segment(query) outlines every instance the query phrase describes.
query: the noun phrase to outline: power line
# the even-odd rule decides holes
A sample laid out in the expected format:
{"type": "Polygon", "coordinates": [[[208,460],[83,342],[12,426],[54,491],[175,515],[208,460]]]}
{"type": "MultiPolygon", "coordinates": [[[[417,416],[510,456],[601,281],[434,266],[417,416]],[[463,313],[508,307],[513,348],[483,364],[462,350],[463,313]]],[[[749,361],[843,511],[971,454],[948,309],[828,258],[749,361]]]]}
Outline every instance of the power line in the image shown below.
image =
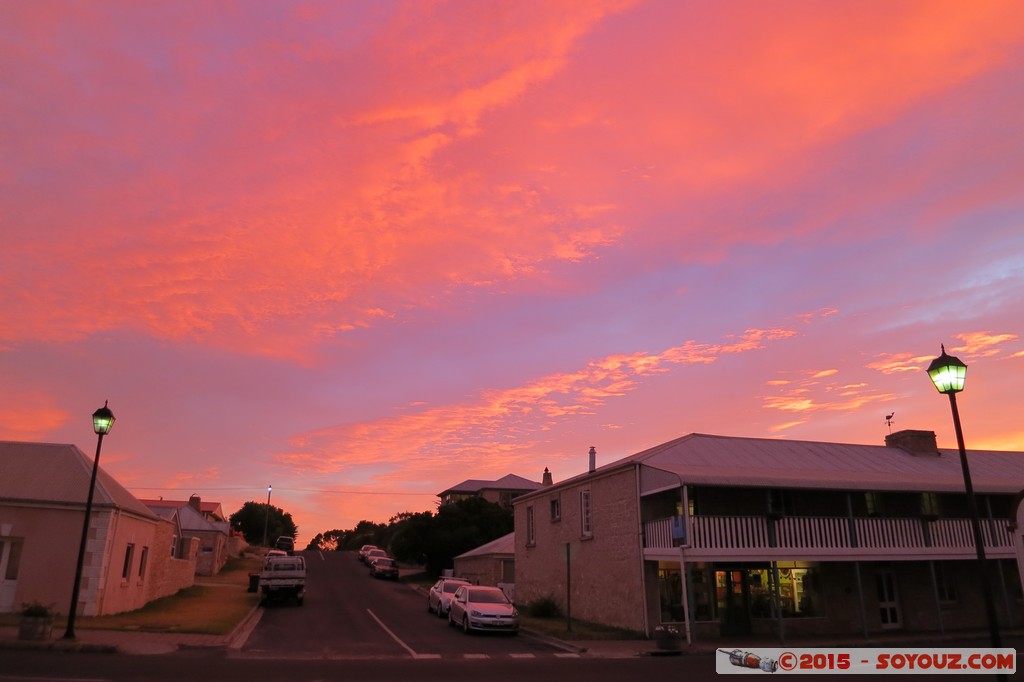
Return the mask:
{"type": "MultiPolygon", "coordinates": [[[[425,496],[436,497],[436,493],[392,491],[368,491],[336,489],[312,489],[275,487],[274,491],[305,492],[332,494],[372,495],[407,496],[425,496]]],[[[205,491],[252,491],[264,488],[244,487],[214,487],[192,486],[184,488],[131,486],[125,486],[130,490],[147,490],[181,492],[188,490],[205,491]]]]}

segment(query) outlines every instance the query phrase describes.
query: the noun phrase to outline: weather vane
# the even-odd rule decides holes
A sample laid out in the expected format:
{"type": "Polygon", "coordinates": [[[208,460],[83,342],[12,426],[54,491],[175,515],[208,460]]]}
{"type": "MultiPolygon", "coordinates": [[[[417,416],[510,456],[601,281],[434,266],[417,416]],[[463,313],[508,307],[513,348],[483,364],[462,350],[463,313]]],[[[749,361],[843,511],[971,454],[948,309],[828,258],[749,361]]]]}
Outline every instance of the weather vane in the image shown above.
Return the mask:
{"type": "Polygon", "coordinates": [[[889,429],[889,433],[891,434],[892,421],[893,415],[894,417],[895,412],[893,412],[885,416],[885,418],[887,425],[889,429]]]}

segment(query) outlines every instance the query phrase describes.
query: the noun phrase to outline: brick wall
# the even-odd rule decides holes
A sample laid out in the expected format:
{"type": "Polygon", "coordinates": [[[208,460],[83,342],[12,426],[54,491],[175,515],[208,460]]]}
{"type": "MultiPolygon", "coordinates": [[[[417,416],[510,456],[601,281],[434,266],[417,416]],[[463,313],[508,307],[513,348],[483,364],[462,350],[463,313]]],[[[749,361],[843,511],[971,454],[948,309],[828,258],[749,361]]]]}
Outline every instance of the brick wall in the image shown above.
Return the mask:
{"type": "Polygon", "coordinates": [[[566,612],[568,587],[571,591],[571,616],[575,618],[645,632],[641,544],[635,467],[608,473],[594,473],[570,484],[546,490],[515,501],[515,578],[517,602],[522,605],[541,598],[552,598],[566,612]],[[592,536],[587,537],[582,534],[580,492],[585,490],[590,492],[592,536]],[[527,509],[533,507],[535,543],[528,547],[527,509]],[[557,498],[561,517],[554,521],[551,516],[551,500],[557,498]],[[570,573],[567,578],[567,544],[570,573]]]}

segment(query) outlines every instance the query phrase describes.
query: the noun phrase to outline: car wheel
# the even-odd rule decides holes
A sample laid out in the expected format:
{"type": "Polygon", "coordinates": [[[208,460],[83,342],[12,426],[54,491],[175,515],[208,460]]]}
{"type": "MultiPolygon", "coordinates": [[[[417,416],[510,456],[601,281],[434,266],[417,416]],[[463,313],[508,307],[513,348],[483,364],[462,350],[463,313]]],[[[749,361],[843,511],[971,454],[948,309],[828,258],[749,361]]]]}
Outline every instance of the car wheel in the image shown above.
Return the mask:
{"type": "Polygon", "coordinates": [[[439,602],[438,606],[437,611],[438,616],[442,618],[447,617],[448,614],[443,610],[441,605],[439,602]]]}
{"type": "Polygon", "coordinates": [[[462,622],[462,626],[464,634],[469,634],[470,632],[469,621],[468,616],[464,616],[462,622]]]}
{"type": "Polygon", "coordinates": [[[428,613],[428,614],[434,612],[434,610],[428,597],[427,609],[428,613]]]}
{"type": "Polygon", "coordinates": [[[447,619],[449,627],[453,627],[456,625],[455,624],[452,617],[451,611],[449,610],[447,619]]]}

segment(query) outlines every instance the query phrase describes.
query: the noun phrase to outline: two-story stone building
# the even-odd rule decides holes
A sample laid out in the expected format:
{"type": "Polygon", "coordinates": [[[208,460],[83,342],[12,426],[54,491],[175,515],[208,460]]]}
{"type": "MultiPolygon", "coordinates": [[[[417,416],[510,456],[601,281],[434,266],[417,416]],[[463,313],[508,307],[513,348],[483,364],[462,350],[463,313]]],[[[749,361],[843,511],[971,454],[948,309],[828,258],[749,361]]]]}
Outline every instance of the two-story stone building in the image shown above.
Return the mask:
{"type": "Polygon", "coordinates": [[[480,497],[490,502],[507,507],[511,506],[513,500],[517,497],[540,488],[542,484],[514,474],[508,474],[494,481],[488,480],[468,479],[437,494],[442,505],[456,502],[460,500],[476,497],[480,497]]]}
{"type": "MultiPolygon", "coordinates": [[[[649,633],[659,624],[676,624],[692,639],[709,639],[745,633],[806,634],[866,634],[890,630],[943,631],[987,625],[958,451],[937,448],[933,432],[905,431],[890,435],[880,446],[690,434],[598,468],[585,473],[514,500],[516,595],[520,604],[548,596],[579,618],[649,633]]],[[[1022,624],[1022,593],[1011,526],[1019,513],[1013,498],[1024,488],[1024,452],[970,451],[969,457],[999,621],[1004,626],[1022,624]]]]}

